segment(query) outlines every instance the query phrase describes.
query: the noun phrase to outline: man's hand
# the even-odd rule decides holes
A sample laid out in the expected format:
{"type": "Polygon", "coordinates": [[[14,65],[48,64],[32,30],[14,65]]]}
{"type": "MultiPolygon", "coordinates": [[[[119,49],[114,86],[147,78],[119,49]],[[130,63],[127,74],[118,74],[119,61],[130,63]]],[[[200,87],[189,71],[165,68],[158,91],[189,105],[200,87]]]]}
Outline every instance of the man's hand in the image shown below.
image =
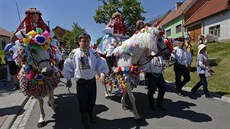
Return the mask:
{"type": "Polygon", "coordinates": [[[71,80],[67,80],[66,87],[68,87],[68,88],[72,86],[72,84],[71,80]]]}
{"type": "Polygon", "coordinates": [[[103,73],[101,73],[100,80],[100,81],[104,86],[105,84],[105,74],[103,73]]]}
{"type": "Polygon", "coordinates": [[[212,76],[214,73],[214,71],[210,69],[209,72],[212,76]]]}

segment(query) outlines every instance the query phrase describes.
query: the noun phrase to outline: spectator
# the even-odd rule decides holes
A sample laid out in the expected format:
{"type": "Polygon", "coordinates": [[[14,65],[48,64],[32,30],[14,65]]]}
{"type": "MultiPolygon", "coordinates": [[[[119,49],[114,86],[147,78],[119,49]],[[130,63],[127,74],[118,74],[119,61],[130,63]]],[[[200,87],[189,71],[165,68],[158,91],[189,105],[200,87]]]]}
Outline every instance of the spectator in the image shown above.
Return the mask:
{"type": "Polygon", "coordinates": [[[14,51],[13,48],[15,46],[15,42],[17,39],[17,38],[14,34],[11,39],[11,42],[6,45],[4,49],[5,59],[6,59],[6,63],[10,69],[9,70],[14,82],[14,87],[13,91],[18,90],[19,88],[19,84],[17,76],[18,71],[18,67],[14,61],[13,58],[14,51]]]}
{"type": "Polygon", "coordinates": [[[203,90],[206,97],[210,97],[210,95],[208,89],[208,85],[206,77],[211,76],[214,72],[210,67],[208,58],[206,52],[206,46],[204,44],[200,44],[198,47],[198,52],[197,56],[198,54],[197,63],[197,72],[199,75],[200,81],[197,83],[196,84],[191,90],[194,94],[198,90],[201,85],[203,85],[203,90]]]}
{"type": "Polygon", "coordinates": [[[191,43],[191,39],[190,38],[186,38],[185,41],[185,46],[188,53],[189,54],[190,54],[191,59],[189,63],[188,61],[188,68],[190,72],[191,70],[192,67],[191,66],[193,59],[194,58],[192,58],[194,54],[193,53],[193,47],[191,43]]]}
{"type": "Polygon", "coordinates": [[[205,39],[204,35],[201,35],[198,41],[198,45],[203,44],[205,44],[205,39]]]}
{"type": "Polygon", "coordinates": [[[72,87],[71,78],[75,78],[76,79],[77,87],[77,93],[80,109],[81,117],[84,129],[89,129],[90,127],[89,122],[94,123],[95,123],[95,121],[93,117],[93,108],[95,104],[96,98],[96,82],[95,75],[100,72],[100,80],[104,83],[105,76],[109,71],[106,61],[101,57],[98,55],[96,51],[91,48],[90,47],[90,36],[87,34],[81,34],[78,39],[80,46],[80,48],[75,49],[70,53],[68,58],[65,60],[63,70],[62,72],[64,76],[67,80],[67,87],[72,87]]]}

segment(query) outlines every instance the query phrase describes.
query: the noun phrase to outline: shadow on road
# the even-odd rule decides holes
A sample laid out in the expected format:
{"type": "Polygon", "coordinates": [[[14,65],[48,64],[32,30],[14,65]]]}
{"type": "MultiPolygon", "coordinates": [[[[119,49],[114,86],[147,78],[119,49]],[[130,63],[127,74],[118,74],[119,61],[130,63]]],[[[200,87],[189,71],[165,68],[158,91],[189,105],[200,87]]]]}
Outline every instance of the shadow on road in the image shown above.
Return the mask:
{"type": "Polygon", "coordinates": [[[18,112],[23,113],[25,111],[21,106],[12,106],[10,107],[0,108],[0,118],[2,116],[16,114],[21,115],[17,113],[20,113],[18,112]]]}
{"type": "MultiPolygon", "coordinates": [[[[161,118],[165,116],[169,116],[184,119],[186,119],[193,122],[207,122],[212,120],[212,119],[209,115],[202,113],[200,113],[190,110],[190,107],[195,106],[196,106],[196,104],[188,102],[182,101],[173,102],[172,100],[168,99],[164,99],[164,107],[166,107],[166,111],[162,111],[157,109],[154,111],[150,110],[148,107],[148,102],[147,95],[143,93],[139,92],[133,92],[136,100],[136,105],[140,116],[142,117],[143,121],[146,121],[146,119],[159,118],[161,118]]],[[[121,97],[119,96],[111,96],[110,99],[119,103],[120,103],[121,97]]],[[[128,95],[126,98],[126,102],[128,105],[128,109],[132,110],[131,102],[129,100],[128,95]]],[[[187,93],[185,93],[188,95],[191,95],[187,93]]]]}

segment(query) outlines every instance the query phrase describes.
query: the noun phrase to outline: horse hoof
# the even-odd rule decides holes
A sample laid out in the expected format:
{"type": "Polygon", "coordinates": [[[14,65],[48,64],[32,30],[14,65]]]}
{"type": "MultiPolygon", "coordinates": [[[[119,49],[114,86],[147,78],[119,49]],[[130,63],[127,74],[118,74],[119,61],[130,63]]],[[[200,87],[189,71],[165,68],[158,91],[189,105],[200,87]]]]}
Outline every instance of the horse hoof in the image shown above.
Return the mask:
{"type": "Polygon", "coordinates": [[[37,124],[37,127],[40,128],[46,126],[46,122],[44,121],[42,122],[37,124]]]}
{"type": "Polygon", "coordinates": [[[141,118],[137,119],[135,119],[135,123],[137,124],[141,124],[141,118]]]}

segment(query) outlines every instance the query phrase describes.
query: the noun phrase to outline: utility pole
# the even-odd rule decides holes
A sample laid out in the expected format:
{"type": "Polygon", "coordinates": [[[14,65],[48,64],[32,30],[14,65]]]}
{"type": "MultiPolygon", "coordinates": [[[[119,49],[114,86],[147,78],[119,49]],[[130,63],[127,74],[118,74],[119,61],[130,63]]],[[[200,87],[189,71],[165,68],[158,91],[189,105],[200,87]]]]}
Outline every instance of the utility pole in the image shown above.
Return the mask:
{"type": "Polygon", "coordinates": [[[47,23],[50,30],[50,21],[49,20],[46,21],[47,23]]]}
{"type": "Polygon", "coordinates": [[[16,1],[16,6],[18,14],[19,20],[21,22],[20,14],[19,11],[17,2],[16,1]]]}

